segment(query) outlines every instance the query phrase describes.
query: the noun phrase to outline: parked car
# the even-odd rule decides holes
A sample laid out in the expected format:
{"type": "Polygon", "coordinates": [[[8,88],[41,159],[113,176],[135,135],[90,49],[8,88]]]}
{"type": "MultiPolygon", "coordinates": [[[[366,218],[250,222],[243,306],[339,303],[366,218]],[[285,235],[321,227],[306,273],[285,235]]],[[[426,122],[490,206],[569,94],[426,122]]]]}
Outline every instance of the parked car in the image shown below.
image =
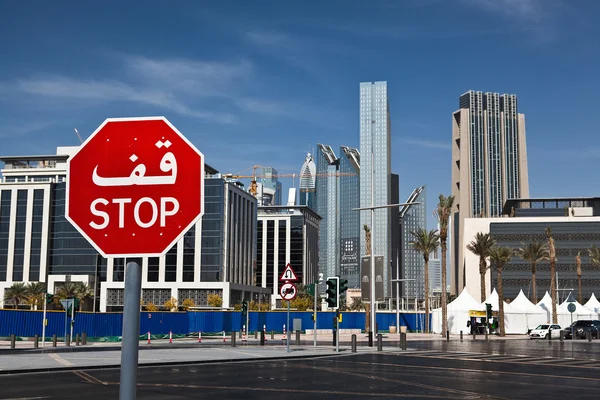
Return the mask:
{"type": "Polygon", "coordinates": [[[587,337],[587,333],[591,332],[593,338],[600,338],[600,320],[579,320],[572,323],[570,327],[565,328],[565,338],[570,340],[573,336],[572,332],[575,331],[575,339],[584,339],[587,337]]]}
{"type": "Polygon", "coordinates": [[[560,339],[561,329],[560,325],[554,324],[542,324],[531,330],[529,334],[530,339],[538,338],[543,339],[547,338],[547,335],[550,334],[552,338],[560,339]]]}

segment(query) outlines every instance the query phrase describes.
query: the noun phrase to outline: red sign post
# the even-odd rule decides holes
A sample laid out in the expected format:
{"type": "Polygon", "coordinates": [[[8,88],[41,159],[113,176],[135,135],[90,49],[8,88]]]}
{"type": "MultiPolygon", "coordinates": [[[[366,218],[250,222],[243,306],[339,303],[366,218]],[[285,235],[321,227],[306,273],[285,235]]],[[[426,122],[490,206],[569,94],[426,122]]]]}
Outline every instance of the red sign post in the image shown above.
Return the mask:
{"type": "Polygon", "coordinates": [[[158,256],[166,253],[203,214],[203,199],[204,157],[180,132],[163,117],[108,119],[85,141],[78,152],[68,160],[67,175],[66,217],[79,231],[103,256],[126,257],[158,256]]]}
{"type": "MultiPolygon", "coordinates": [[[[87,240],[105,257],[135,257],[164,255],[203,215],[204,175],[204,157],[180,132],[163,117],[144,118],[107,119],[82,145],[78,152],[68,159],[67,167],[66,217],[87,240]]],[[[136,398],[139,339],[139,318],[141,290],[141,265],[130,261],[126,266],[120,385],[118,397],[122,400],[131,400],[136,398]]]]}

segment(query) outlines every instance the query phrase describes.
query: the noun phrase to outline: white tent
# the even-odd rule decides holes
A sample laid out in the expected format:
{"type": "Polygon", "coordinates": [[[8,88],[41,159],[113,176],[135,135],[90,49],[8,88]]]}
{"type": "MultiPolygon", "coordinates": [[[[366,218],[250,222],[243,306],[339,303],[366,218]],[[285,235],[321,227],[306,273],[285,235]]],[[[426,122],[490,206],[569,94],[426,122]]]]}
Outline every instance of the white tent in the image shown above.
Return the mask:
{"type": "Polygon", "coordinates": [[[544,309],[530,302],[521,290],[519,294],[510,304],[510,310],[505,312],[505,326],[506,333],[526,333],[529,329],[533,329],[538,325],[547,322],[547,315],[544,309]]]}
{"type": "MultiPolygon", "coordinates": [[[[494,288],[492,292],[487,298],[484,303],[481,304],[481,308],[485,310],[486,308],[485,304],[487,303],[492,305],[492,310],[495,311],[499,311],[499,297],[497,292],[495,288],[494,288]]],[[[504,302],[504,311],[505,313],[509,312],[514,311],[512,305],[508,303],[504,302]]]]}
{"type": "MultiPolygon", "coordinates": [[[[591,310],[585,307],[575,300],[572,304],[574,304],[576,308],[575,312],[573,314],[573,321],[581,319],[593,319],[593,314],[591,310]]],[[[569,316],[569,325],[570,323],[570,319],[571,315],[568,309],[569,302],[565,300],[559,307],[561,314],[565,314],[569,316]]]]}
{"type": "Polygon", "coordinates": [[[584,307],[588,309],[592,312],[593,318],[594,319],[600,319],[600,303],[594,294],[592,294],[589,300],[584,305],[584,307]]]}
{"type": "MultiPolygon", "coordinates": [[[[447,306],[448,314],[448,330],[453,334],[457,334],[462,331],[467,333],[469,330],[466,324],[469,319],[469,310],[485,310],[485,305],[484,307],[470,295],[465,287],[459,296],[447,306]]],[[[442,327],[442,322],[441,307],[432,311],[432,332],[441,333],[442,327]]]]}

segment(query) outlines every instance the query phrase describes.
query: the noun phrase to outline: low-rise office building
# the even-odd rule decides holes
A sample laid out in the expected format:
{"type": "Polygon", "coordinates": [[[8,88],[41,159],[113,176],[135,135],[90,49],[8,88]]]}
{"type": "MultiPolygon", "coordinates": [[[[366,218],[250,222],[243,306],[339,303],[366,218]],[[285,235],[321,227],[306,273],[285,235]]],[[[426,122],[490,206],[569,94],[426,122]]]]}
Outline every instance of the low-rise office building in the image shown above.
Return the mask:
{"type": "Polygon", "coordinates": [[[255,257],[257,200],[236,183],[225,180],[219,172],[205,165],[205,214],[165,256],[134,259],[104,258],[93,248],[65,218],[66,164],[68,158],[78,147],[58,147],[56,155],[0,157],[5,164],[0,183],[0,294],[0,306],[5,306],[4,291],[15,282],[47,282],[48,292],[53,293],[62,282],[79,281],[89,284],[95,294],[90,310],[117,311],[123,307],[125,266],[128,261],[136,261],[142,265],[142,300],[160,306],[173,297],[180,302],[190,297],[198,306],[206,306],[209,294],[219,294],[223,300],[223,307],[231,307],[246,298],[252,298],[269,291],[253,285],[253,268],[255,257]]]}

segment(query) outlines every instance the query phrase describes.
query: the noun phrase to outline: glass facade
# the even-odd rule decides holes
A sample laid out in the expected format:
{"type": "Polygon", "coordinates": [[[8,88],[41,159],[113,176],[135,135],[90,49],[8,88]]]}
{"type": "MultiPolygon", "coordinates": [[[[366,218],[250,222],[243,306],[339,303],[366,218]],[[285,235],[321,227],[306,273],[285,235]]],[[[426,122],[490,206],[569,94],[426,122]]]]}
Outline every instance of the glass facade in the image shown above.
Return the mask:
{"type": "Polygon", "coordinates": [[[18,282],[23,281],[23,277],[25,245],[25,240],[27,220],[27,195],[28,191],[25,189],[19,189],[17,192],[15,234],[13,262],[13,275],[12,280],[18,282]]]}
{"type": "Polygon", "coordinates": [[[214,282],[222,281],[223,277],[224,239],[224,233],[223,231],[225,215],[224,204],[225,182],[220,179],[205,179],[205,213],[202,220],[203,231],[201,243],[201,281],[214,282]]]}
{"type": "Polygon", "coordinates": [[[37,281],[39,278],[41,264],[41,253],[43,222],[44,196],[44,189],[33,189],[33,206],[32,215],[31,236],[30,249],[29,272],[29,281],[37,281]]]}
{"type": "MultiPolygon", "coordinates": [[[[277,179],[278,171],[271,167],[262,167],[260,174],[263,177],[259,179],[259,182],[262,183],[263,187],[271,189],[275,191],[275,195],[273,199],[273,204],[268,205],[282,205],[282,186],[281,182],[277,179]]],[[[262,205],[267,205],[266,203],[262,205]]]]}
{"type": "Polygon", "coordinates": [[[305,205],[314,210],[316,210],[315,194],[316,190],[316,165],[311,154],[309,152],[301,168],[299,188],[300,190],[299,205],[305,205]]]}
{"type": "Polygon", "coordinates": [[[7,190],[2,190],[0,193],[0,281],[6,281],[7,275],[8,249],[10,226],[11,202],[11,191],[7,190]]]}
{"type": "Polygon", "coordinates": [[[53,184],[52,191],[49,243],[49,254],[48,273],[54,275],[58,274],[73,275],[94,275],[97,273],[101,281],[106,281],[106,259],[102,258],[85,238],[81,236],[77,230],[65,219],[65,201],[66,183],[53,184]]]}
{"type": "Polygon", "coordinates": [[[344,279],[348,279],[348,288],[360,288],[360,282],[359,253],[360,245],[360,213],[352,210],[360,207],[360,154],[358,150],[341,145],[340,151],[339,168],[340,173],[339,182],[339,225],[340,249],[340,276],[344,279]]]}
{"type": "MultiPolygon", "coordinates": [[[[362,82],[360,86],[360,143],[361,163],[360,186],[361,190],[360,207],[366,207],[391,204],[391,131],[387,87],[387,82],[362,82]]],[[[371,211],[361,211],[361,226],[368,225],[372,232],[372,249],[375,255],[380,255],[384,257],[384,265],[390,265],[391,255],[391,242],[390,209],[384,208],[375,211],[373,224],[371,220],[371,211]]],[[[388,296],[389,268],[384,268],[384,287],[385,295],[388,296]]],[[[365,254],[366,247],[365,236],[361,233],[360,240],[361,254],[365,254]]]]}
{"type": "MultiPolygon", "coordinates": [[[[411,232],[417,231],[426,228],[426,189],[423,187],[416,198],[410,200],[421,203],[416,205],[411,206],[402,217],[402,239],[403,247],[402,251],[403,279],[416,279],[413,281],[407,281],[402,283],[402,296],[404,297],[424,299],[424,274],[425,266],[422,253],[414,249],[410,243],[414,238],[411,232]]],[[[430,290],[433,287],[430,280],[430,290]]]]}
{"type": "Polygon", "coordinates": [[[327,145],[318,144],[318,149],[316,153],[316,211],[322,218],[320,224],[319,257],[319,272],[324,274],[325,279],[329,276],[336,276],[340,273],[338,252],[339,248],[339,238],[337,220],[337,205],[338,199],[337,192],[338,178],[336,174],[338,169],[339,161],[332,148],[327,145]]]}

